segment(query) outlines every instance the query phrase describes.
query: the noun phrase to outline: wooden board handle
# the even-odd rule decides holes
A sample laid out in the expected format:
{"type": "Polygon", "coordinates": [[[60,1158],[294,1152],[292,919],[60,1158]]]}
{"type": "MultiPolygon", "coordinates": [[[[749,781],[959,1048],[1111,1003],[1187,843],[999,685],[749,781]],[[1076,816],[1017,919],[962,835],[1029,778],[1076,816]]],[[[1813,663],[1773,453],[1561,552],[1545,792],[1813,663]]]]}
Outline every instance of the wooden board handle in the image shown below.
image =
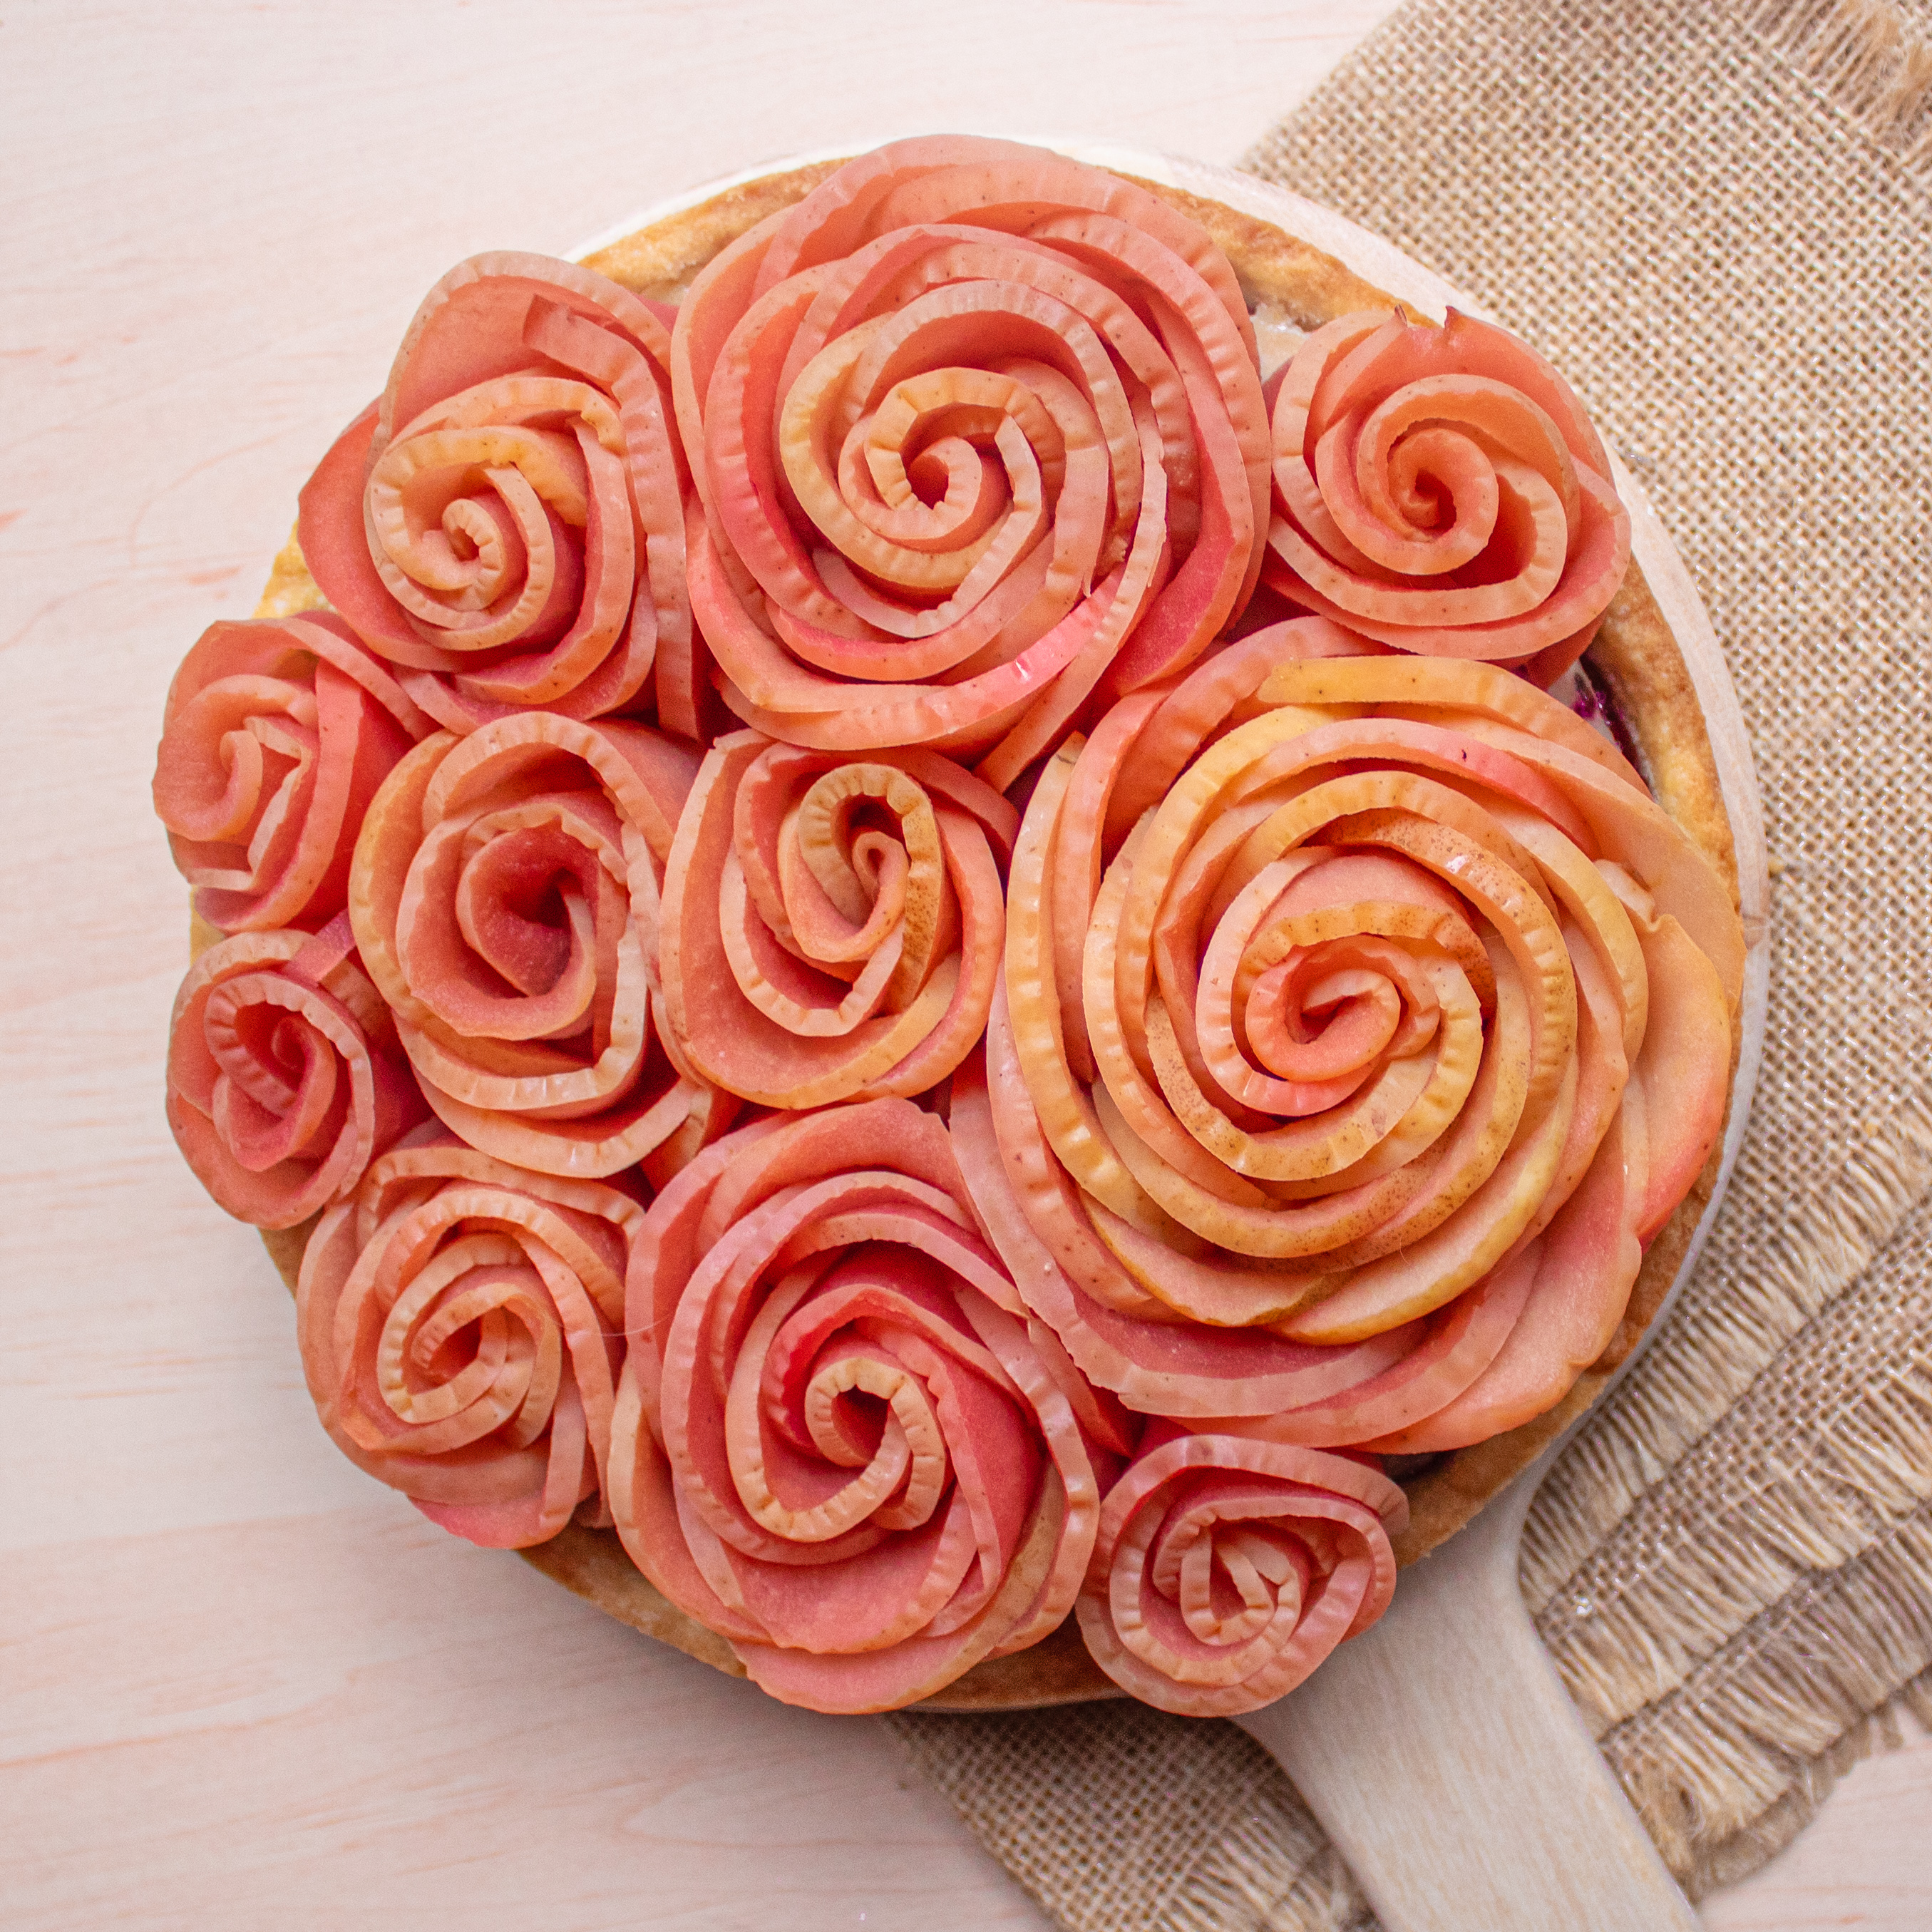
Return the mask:
{"type": "Polygon", "coordinates": [[[1378,1624],[1336,1651],[1307,1683],[1289,1696],[1239,1721],[1282,1765],[1348,1864],[1388,1932],[1698,1932],[1698,1922],[1587,1732],[1534,1630],[1517,1582],[1518,1544],[1531,1499],[1548,1463],[1545,1456],[1448,1544],[1405,1573],[1392,1606],[1378,1624]]]}

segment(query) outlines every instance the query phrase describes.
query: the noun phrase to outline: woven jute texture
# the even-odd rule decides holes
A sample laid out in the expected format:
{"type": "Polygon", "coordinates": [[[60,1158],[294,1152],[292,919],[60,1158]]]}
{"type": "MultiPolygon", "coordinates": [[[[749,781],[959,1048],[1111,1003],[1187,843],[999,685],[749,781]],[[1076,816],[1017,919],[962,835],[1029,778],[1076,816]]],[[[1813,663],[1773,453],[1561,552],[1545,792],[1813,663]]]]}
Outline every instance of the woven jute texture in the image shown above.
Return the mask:
{"type": "MultiPolygon", "coordinates": [[[[1521,1580],[1545,1642],[1666,1859],[1694,1895],[1750,1871],[1796,1833],[1842,1768],[1891,1736],[1904,1708],[1932,1718],[1932,0],[1414,0],[1250,158],[1249,166],[1387,236],[1545,350],[1573,380],[1652,498],[1706,598],[1738,687],[1763,786],[1773,888],[1772,1008],[1755,1114],[1726,1202],[1700,1266],[1647,1358],[1588,1425],[1543,1486],[1525,1536],[1521,1580]]],[[[1345,1869],[1273,1763],[1232,1725],[1177,1720],[1124,1702],[1011,1717],[896,1719],[916,1757],[1046,1908],[1075,1932],[1354,1928],[1373,1923],[1345,1869]]]]}

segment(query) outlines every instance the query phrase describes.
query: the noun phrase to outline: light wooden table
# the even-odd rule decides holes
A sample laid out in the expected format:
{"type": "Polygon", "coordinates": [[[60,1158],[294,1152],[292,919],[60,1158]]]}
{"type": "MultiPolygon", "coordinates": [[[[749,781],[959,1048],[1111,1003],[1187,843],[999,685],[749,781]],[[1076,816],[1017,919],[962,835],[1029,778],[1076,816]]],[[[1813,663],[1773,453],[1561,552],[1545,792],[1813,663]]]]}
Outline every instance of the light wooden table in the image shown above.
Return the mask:
{"type": "MultiPolygon", "coordinates": [[[[966,26],[857,2],[536,5],[526,0],[334,0],[329,6],[14,3],[0,21],[0,905],[4,908],[0,1366],[0,1921],[10,1928],[336,1928],[403,1917],[423,1928],[1039,1928],[1040,1915],[872,1724],[795,1713],[606,1622],[518,1564],[446,1538],[334,1455],[302,1394],[290,1309],[254,1238],[207,1203],[172,1150],[160,1105],[164,1019],[183,960],[183,895],[146,802],[163,692],[175,662],[208,620],[248,613],[310,464],[379,382],[415,302],[450,262],[486,246],[560,250],[633,207],[764,156],[934,126],[1088,135],[1232,160],[1389,10],[1388,0],[979,0],[966,26]]],[[[1713,1930],[1922,1924],[1932,1910],[1932,1751],[1922,1747],[1858,1771],[1793,1852],[1708,1910],[1713,1930]]]]}

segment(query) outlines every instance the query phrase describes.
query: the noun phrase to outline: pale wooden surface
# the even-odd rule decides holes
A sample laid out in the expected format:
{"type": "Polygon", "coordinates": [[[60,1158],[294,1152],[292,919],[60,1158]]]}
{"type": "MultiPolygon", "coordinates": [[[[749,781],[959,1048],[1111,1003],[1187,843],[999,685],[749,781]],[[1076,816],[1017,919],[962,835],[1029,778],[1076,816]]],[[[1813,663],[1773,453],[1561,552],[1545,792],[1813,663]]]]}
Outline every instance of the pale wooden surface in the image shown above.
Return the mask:
{"type": "MultiPolygon", "coordinates": [[[[934,58],[918,10],[853,4],[466,4],[147,6],[38,3],[0,14],[0,713],[13,728],[0,771],[0,904],[7,908],[0,1112],[0,1466],[8,1478],[0,1531],[0,1921],[10,1927],[337,1928],[404,1913],[419,1926],[1037,1928],[1039,1915],[872,1724],[796,1714],[604,1622],[524,1568],[446,1539],[334,1456],[302,1395],[288,1306],[255,1240],[205,1202],[168,1143],[159,1105],[162,1029],[182,962],[181,890],[145,801],[162,694],[175,660],[210,619],[247,613],[308,466],[379,382],[415,301],[450,262],[484,245],[562,249],[626,209],[764,156],[934,124],[1078,134],[1232,159],[1388,9],[1300,0],[983,0],[934,58]]],[[[1769,1873],[1706,1910],[1714,1932],[1924,1924],[1932,1894],[1932,1750],[1923,1747],[1856,1772],[1816,1829],[1769,1873]]]]}

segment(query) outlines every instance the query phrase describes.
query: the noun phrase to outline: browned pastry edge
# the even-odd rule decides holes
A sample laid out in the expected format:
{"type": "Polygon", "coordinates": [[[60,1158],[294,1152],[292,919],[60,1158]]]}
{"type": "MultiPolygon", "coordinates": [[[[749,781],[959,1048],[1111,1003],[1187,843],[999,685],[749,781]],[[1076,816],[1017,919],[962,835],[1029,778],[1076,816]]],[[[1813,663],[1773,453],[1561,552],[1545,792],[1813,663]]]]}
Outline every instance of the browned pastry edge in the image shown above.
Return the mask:
{"type": "Polygon", "coordinates": [[[1278,309],[1298,327],[1310,330],[1341,316],[1367,309],[1402,306],[1384,291],[1357,275],[1339,260],[1277,227],[1209,199],[1137,176],[1123,177],[1178,208],[1205,229],[1232,263],[1251,310],[1264,304],[1278,309]]]}
{"type": "Polygon", "coordinates": [[[695,273],[730,242],[770,215],[794,204],[844,164],[836,158],[743,183],[629,235],[584,258],[584,265],[648,299],[671,302],[680,300],[695,273]]]}
{"type": "MultiPolygon", "coordinates": [[[[1708,731],[1682,652],[1634,560],[1588,653],[1621,708],[1658,801],[1718,868],[1738,901],[1736,855],[1708,731]]],[[[1502,1436],[1454,1453],[1405,1483],[1412,1515],[1394,1546],[1400,1564],[1416,1562],[1465,1525],[1597,1398],[1653,1319],[1676,1276],[1717,1179],[1721,1144],[1647,1252],[1625,1316],[1610,1346],[1555,1408],[1502,1436]]],[[[1128,176],[1200,223],[1229,257],[1251,308],[1266,307],[1304,329],[1363,308],[1398,306],[1392,298],[1312,245],[1212,200],[1128,176]]],[[[841,164],[831,160],[741,184],[596,251],[585,264],[643,296],[675,302],[713,255],[760,220],[799,200],[841,164]]],[[[676,1609],[632,1565],[614,1531],[572,1526],[551,1542],[518,1552],[525,1561],[610,1616],[730,1675],[746,1674],[727,1642],[676,1609]]],[[[958,1712],[1030,1708],[1124,1695],[1089,1658],[1071,1617],[1042,1644],[980,1664],[920,1708],[958,1712]]],[[[322,604],[292,533],[274,564],[256,615],[285,616],[322,604]]],[[[312,1222],[262,1238],[292,1291],[312,1222]]],[[[191,938],[194,953],[220,936],[196,918],[191,938]]],[[[1736,1013],[1732,1014],[1732,1095],[1740,1041],[1736,1013]]]]}

